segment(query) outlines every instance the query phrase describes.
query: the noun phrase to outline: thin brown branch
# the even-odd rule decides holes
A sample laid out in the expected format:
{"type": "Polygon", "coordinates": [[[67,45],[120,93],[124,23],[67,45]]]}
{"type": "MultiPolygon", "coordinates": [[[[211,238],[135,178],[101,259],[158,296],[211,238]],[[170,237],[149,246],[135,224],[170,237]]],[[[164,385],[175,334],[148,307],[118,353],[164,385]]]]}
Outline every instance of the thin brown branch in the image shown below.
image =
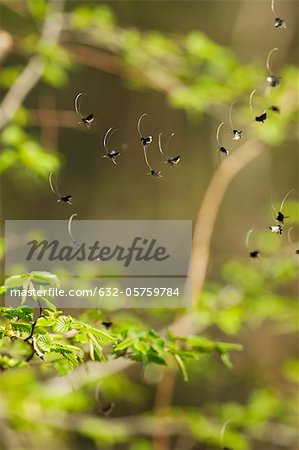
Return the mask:
{"type": "MultiPolygon", "coordinates": [[[[175,380],[176,372],[172,370],[166,370],[163,375],[162,379],[157,385],[155,400],[155,414],[158,419],[162,419],[165,414],[166,409],[171,406],[172,402],[173,393],[175,385],[175,380]]],[[[170,448],[170,436],[165,429],[164,425],[158,420],[156,424],[156,428],[154,432],[153,439],[153,446],[154,450],[166,450],[170,448]]]]}
{"type": "Polygon", "coordinates": [[[4,30],[0,30],[0,63],[5,59],[8,54],[13,48],[13,37],[8,32],[4,30]]]}
{"type": "Polygon", "coordinates": [[[215,173],[208,187],[199,211],[194,231],[191,263],[189,269],[189,275],[188,279],[191,280],[192,287],[188,284],[186,294],[191,292],[193,305],[197,302],[206,278],[209,260],[211,241],[216,221],[221,204],[230,184],[235,176],[245,167],[257,157],[261,154],[264,147],[259,140],[251,139],[246,142],[236,151],[223,161],[215,173]]]}
{"type": "MultiPolygon", "coordinates": [[[[30,92],[42,77],[45,66],[45,61],[38,53],[32,56],[27,65],[14,84],[6,94],[0,106],[0,129],[6,126],[9,122],[30,92]]],[[[58,42],[63,25],[63,0],[52,0],[48,5],[49,11],[44,23],[40,41],[37,46],[47,44],[55,44],[58,42]]]]}

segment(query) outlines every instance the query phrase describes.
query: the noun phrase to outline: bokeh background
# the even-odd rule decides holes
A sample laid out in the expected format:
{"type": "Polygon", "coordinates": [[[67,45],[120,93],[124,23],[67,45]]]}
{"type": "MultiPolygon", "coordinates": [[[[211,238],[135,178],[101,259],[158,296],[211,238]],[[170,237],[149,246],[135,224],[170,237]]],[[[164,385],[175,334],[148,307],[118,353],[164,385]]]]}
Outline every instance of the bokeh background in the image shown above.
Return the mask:
{"type": "MultiPolygon", "coordinates": [[[[298,312],[296,308],[298,259],[285,234],[280,238],[267,231],[272,219],[271,197],[277,209],[286,192],[294,189],[286,204],[294,245],[298,239],[298,72],[295,67],[298,61],[298,2],[276,0],[275,9],[287,22],[287,29],[275,29],[270,1],[79,1],[54,2],[15,0],[1,2],[2,65],[0,79],[3,100],[36,50],[45,63],[43,74],[2,129],[0,162],[1,176],[1,221],[8,219],[67,219],[76,212],[79,219],[191,219],[194,224],[208,187],[223,161],[217,152],[216,130],[221,120],[227,123],[231,101],[238,100],[233,111],[233,123],[244,131],[242,141],[232,142],[229,126],[221,128],[221,144],[229,147],[233,156],[246,139],[258,139],[262,146],[260,154],[232,180],[219,210],[210,248],[208,269],[203,292],[193,315],[196,332],[242,343],[245,350],[233,356],[233,368],[227,369],[214,357],[190,363],[190,381],[187,385],[173,370],[151,369],[143,375],[141,367],[134,366],[105,378],[102,389],[117,402],[110,421],[128,429],[128,437],[118,441],[114,429],[109,433],[109,422],[78,433],[69,425],[68,408],[64,410],[65,429],[55,436],[55,428],[43,421],[42,430],[34,439],[26,438],[18,444],[12,439],[3,439],[3,448],[36,449],[48,432],[48,447],[72,448],[168,449],[212,449],[227,445],[237,449],[298,449],[295,391],[297,341],[295,334],[298,312]],[[58,44],[39,43],[43,22],[52,8],[64,9],[63,25],[58,44]],[[148,113],[141,127],[155,138],[147,153],[152,166],[163,170],[163,179],[148,177],[136,127],[139,115],[148,113]],[[176,133],[169,145],[169,153],[182,155],[179,168],[165,167],[158,150],[158,135],[161,131],[165,139],[171,132],[176,133]],[[48,185],[48,173],[57,173],[60,190],[73,196],[73,206],[58,204],[48,185]],[[115,165],[103,157],[103,137],[109,127],[118,128],[109,145],[122,153],[115,165]],[[168,435],[144,425],[146,414],[157,416],[169,409],[172,418],[162,424],[172,430],[168,435]],[[90,130],[79,124],[74,108],[74,98],[80,91],[85,93],[81,103],[82,112],[95,114],[90,130]],[[270,91],[266,83],[266,60],[269,50],[278,47],[271,60],[272,71],[282,76],[281,86],[270,91]],[[259,261],[250,260],[245,244],[246,234],[253,227],[252,245],[261,248],[263,255],[259,261]],[[269,116],[265,124],[255,124],[252,119],[266,108],[269,116]],[[249,110],[248,101],[252,89],[256,89],[253,112],[249,110]],[[269,112],[270,104],[278,104],[282,111],[279,115],[269,112]],[[228,421],[226,440],[221,437],[222,425],[228,421]],[[186,433],[181,424],[187,418],[191,430],[186,433]]],[[[160,329],[174,321],[173,314],[163,311],[128,311],[116,316],[160,329]]],[[[69,402],[75,405],[77,394],[81,405],[75,415],[96,414],[86,406],[95,392],[81,380],[77,393],[71,392],[69,402]]],[[[3,387],[22,386],[15,372],[3,374],[3,387]]],[[[26,374],[29,383],[44,377],[36,374],[26,374]]],[[[21,406],[30,405],[27,393],[23,393],[21,406]]],[[[40,389],[47,398],[48,380],[40,389]]]]}

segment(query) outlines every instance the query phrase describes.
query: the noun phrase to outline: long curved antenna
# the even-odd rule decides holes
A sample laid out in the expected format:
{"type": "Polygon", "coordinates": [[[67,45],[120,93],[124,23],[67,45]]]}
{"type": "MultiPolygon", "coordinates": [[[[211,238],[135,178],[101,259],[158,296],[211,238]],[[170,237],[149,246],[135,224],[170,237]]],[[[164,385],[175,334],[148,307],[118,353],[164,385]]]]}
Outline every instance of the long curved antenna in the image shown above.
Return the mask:
{"type": "Polygon", "coordinates": [[[168,138],[165,146],[166,150],[168,149],[168,146],[171,139],[175,134],[175,132],[172,132],[169,136],[168,138]]]}
{"type": "Polygon", "coordinates": [[[219,134],[220,130],[224,123],[225,122],[221,122],[218,127],[216,133],[216,140],[218,144],[219,145],[220,145],[219,138],[219,134]]]}
{"type": "Polygon", "coordinates": [[[51,191],[55,194],[57,194],[57,193],[54,188],[52,181],[53,172],[52,171],[49,175],[49,183],[51,191]]]}
{"type": "Polygon", "coordinates": [[[110,139],[112,135],[116,130],[117,132],[117,129],[113,129],[113,127],[110,127],[107,131],[104,137],[103,141],[103,145],[105,149],[107,154],[109,153],[108,147],[107,146],[110,139]],[[110,136],[109,134],[110,132],[110,136]]]}
{"type": "Polygon", "coordinates": [[[293,243],[291,238],[291,234],[293,229],[293,227],[290,227],[288,231],[288,240],[291,246],[291,247],[295,248],[294,244],[293,243]]]}
{"type": "Polygon", "coordinates": [[[229,121],[232,129],[233,129],[232,116],[232,110],[234,105],[237,101],[238,100],[234,100],[230,106],[229,113],[229,121]]]}
{"type": "Polygon", "coordinates": [[[146,150],[145,146],[143,146],[144,155],[145,161],[147,165],[151,171],[153,170],[148,161],[147,157],[146,150]]]}
{"type": "Polygon", "coordinates": [[[280,206],[279,212],[280,211],[282,211],[284,204],[287,198],[291,192],[295,191],[295,189],[291,189],[285,196],[280,206]]]}
{"type": "Polygon", "coordinates": [[[270,64],[270,59],[273,53],[279,49],[275,47],[276,48],[271,49],[268,54],[267,56],[266,67],[270,75],[273,75],[273,72],[271,71],[270,64]]]}
{"type": "Polygon", "coordinates": [[[275,215],[278,215],[278,212],[275,207],[273,201],[273,194],[271,190],[271,200],[270,198],[271,202],[271,206],[273,210],[275,213],[275,215]]]}
{"type": "Polygon", "coordinates": [[[137,127],[138,132],[140,136],[141,138],[142,136],[142,134],[140,129],[141,121],[143,118],[143,117],[147,116],[147,113],[143,113],[139,118],[138,120],[137,127]]]}
{"type": "Polygon", "coordinates": [[[68,224],[68,233],[72,240],[72,242],[75,242],[75,239],[72,233],[71,228],[73,218],[77,216],[76,212],[75,214],[72,214],[69,219],[68,224]]]}
{"type": "Polygon", "coordinates": [[[229,421],[226,421],[221,430],[220,438],[221,440],[221,445],[223,448],[224,440],[224,434],[228,424],[233,421],[231,420],[227,420],[229,421]]]}
{"type": "Polygon", "coordinates": [[[256,91],[256,89],[254,89],[251,93],[249,99],[249,106],[251,111],[253,110],[252,101],[253,101],[253,97],[256,91]]]}
{"type": "Polygon", "coordinates": [[[82,92],[78,94],[77,95],[75,98],[74,105],[76,113],[81,117],[82,117],[82,115],[80,111],[79,99],[83,94],[82,92]]]}
{"type": "Polygon", "coordinates": [[[55,194],[59,196],[57,197],[61,197],[61,195],[59,191],[57,183],[57,178],[54,186],[53,185],[52,179],[53,173],[52,171],[49,175],[49,183],[51,191],[55,194]]]}
{"type": "Polygon", "coordinates": [[[271,5],[271,9],[272,11],[274,16],[277,17],[277,14],[275,10],[274,5],[275,0],[272,0],[271,5]]]}
{"type": "Polygon", "coordinates": [[[159,149],[160,153],[167,159],[167,155],[163,152],[162,147],[161,136],[162,138],[162,132],[160,132],[158,137],[158,141],[159,149]]]}
{"type": "Polygon", "coordinates": [[[253,231],[253,229],[250,229],[247,234],[246,237],[246,247],[248,250],[249,246],[249,240],[251,235],[253,231]]]}

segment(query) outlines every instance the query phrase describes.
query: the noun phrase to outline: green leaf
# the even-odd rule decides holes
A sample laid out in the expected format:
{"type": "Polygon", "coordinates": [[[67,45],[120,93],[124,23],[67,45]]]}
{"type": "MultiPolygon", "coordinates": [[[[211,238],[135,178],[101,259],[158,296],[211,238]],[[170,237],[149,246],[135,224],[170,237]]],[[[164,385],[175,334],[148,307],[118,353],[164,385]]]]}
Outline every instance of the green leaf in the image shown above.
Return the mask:
{"type": "Polygon", "coordinates": [[[14,275],[10,277],[8,277],[5,281],[5,287],[9,289],[18,288],[23,287],[25,281],[28,280],[29,275],[27,274],[23,274],[21,275],[14,275]]]}
{"type": "Polygon", "coordinates": [[[187,370],[185,364],[181,358],[177,353],[173,353],[173,356],[177,363],[182,376],[184,380],[184,381],[188,382],[189,381],[188,376],[187,370]]]}
{"type": "Polygon", "coordinates": [[[40,284],[46,284],[52,285],[56,287],[60,285],[60,283],[59,279],[55,274],[45,271],[34,271],[29,274],[31,281],[36,282],[40,284]]]}

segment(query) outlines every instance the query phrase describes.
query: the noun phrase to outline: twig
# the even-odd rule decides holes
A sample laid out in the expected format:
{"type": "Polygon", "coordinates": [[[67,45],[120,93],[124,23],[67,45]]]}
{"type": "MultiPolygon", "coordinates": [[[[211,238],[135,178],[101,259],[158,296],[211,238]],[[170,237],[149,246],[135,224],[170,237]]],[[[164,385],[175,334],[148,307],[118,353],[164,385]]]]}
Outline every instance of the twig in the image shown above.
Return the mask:
{"type": "Polygon", "coordinates": [[[27,343],[28,343],[32,350],[31,354],[26,358],[26,362],[29,362],[33,357],[35,353],[40,359],[44,359],[44,355],[40,350],[37,345],[36,339],[34,335],[34,332],[38,319],[42,317],[43,315],[43,310],[41,305],[39,301],[38,300],[39,308],[39,314],[35,321],[33,322],[29,336],[24,339],[23,341],[27,343]]]}
{"type": "MultiPolygon", "coordinates": [[[[6,126],[14,115],[29,93],[42,77],[45,66],[45,61],[38,53],[31,57],[31,58],[21,74],[5,96],[0,106],[0,129],[6,126]]],[[[48,9],[49,11],[44,23],[40,41],[37,45],[37,49],[40,45],[51,44],[56,44],[59,39],[63,24],[63,12],[64,0],[52,0],[48,5],[48,9]]]]}
{"type": "Polygon", "coordinates": [[[157,386],[155,398],[155,417],[158,419],[156,425],[153,436],[153,446],[154,450],[164,450],[170,448],[170,435],[165,428],[163,423],[163,419],[165,415],[165,411],[171,406],[172,402],[173,393],[175,385],[175,378],[176,372],[173,370],[166,370],[163,375],[161,380],[157,386]],[[159,419],[162,419],[162,423],[161,423],[159,419]]]}
{"type": "Polygon", "coordinates": [[[206,277],[209,259],[211,241],[214,228],[219,209],[229,185],[235,176],[245,167],[258,156],[260,155],[263,149],[263,144],[259,141],[253,139],[246,142],[235,152],[220,165],[216,171],[208,187],[199,211],[194,231],[192,258],[189,270],[186,295],[192,294],[192,304],[196,304],[203,286],[206,277]]]}

